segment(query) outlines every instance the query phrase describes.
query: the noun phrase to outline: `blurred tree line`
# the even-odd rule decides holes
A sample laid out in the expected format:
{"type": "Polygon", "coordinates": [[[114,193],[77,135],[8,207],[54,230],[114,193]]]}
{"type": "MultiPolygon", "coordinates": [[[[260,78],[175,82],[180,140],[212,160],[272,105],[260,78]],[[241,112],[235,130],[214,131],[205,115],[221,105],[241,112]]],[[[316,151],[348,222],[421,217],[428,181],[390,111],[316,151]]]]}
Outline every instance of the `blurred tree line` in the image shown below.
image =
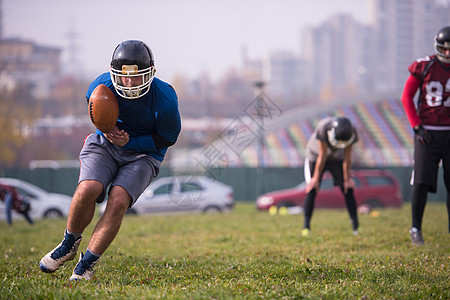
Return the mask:
{"type": "Polygon", "coordinates": [[[27,137],[29,132],[33,126],[34,120],[41,115],[41,107],[34,101],[31,95],[31,89],[30,85],[24,84],[18,84],[11,88],[4,88],[0,94],[0,123],[0,141],[0,167],[7,167],[20,164],[20,160],[23,152],[28,146],[30,141],[27,137]]]}
{"type": "MultiPolygon", "coordinates": [[[[31,160],[77,160],[79,152],[86,136],[95,130],[89,121],[87,111],[87,103],[85,94],[91,79],[62,76],[53,86],[46,97],[40,98],[33,95],[33,85],[15,83],[14,88],[10,89],[3,88],[0,81],[0,122],[2,126],[0,152],[0,168],[27,168],[31,160]],[[72,121],[71,126],[62,124],[62,118],[71,117],[72,121]],[[81,121],[74,123],[73,119],[81,121]]],[[[180,75],[168,81],[177,91],[182,119],[197,119],[206,117],[212,119],[229,118],[233,119],[245,114],[244,110],[254,99],[256,94],[253,82],[247,79],[235,70],[230,70],[214,83],[206,73],[193,79],[180,75]]],[[[178,147],[187,148],[200,147],[217,138],[221,131],[205,130],[205,135],[199,140],[194,139],[190,134],[183,130],[177,143],[178,147]]]]}
{"type": "Polygon", "coordinates": [[[59,117],[72,116],[74,120],[87,118],[87,106],[85,91],[89,82],[85,80],[66,77],[62,77],[52,88],[47,98],[37,98],[33,92],[33,85],[16,82],[8,87],[3,86],[0,90],[0,125],[2,129],[0,133],[1,140],[0,147],[0,169],[15,167],[26,168],[31,160],[70,160],[77,159],[79,151],[86,136],[93,131],[93,126],[87,126],[81,122],[79,126],[71,126],[64,129],[64,124],[56,124],[59,117]],[[46,123],[48,126],[39,126],[46,123]]]}

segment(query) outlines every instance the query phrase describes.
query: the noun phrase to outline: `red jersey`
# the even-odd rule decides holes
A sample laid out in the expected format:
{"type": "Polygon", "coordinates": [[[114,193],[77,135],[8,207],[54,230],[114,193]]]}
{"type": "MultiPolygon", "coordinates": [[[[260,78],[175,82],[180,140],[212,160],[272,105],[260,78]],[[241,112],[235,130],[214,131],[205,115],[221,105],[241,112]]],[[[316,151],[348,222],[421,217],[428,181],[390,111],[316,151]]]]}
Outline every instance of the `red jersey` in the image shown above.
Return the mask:
{"type": "Polygon", "coordinates": [[[437,59],[435,55],[418,59],[410,65],[408,69],[412,78],[408,79],[402,99],[402,101],[409,119],[412,126],[423,124],[425,128],[433,130],[445,129],[450,130],[450,64],[444,64],[437,59]],[[420,96],[416,113],[411,104],[413,101],[413,96],[417,89],[420,88],[420,96]]]}
{"type": "Polygon", "coordinates": [[[20,208],[23,201],[23,197],[17,191],[15,187],[10,186],[2,184],[0,184],[0,197],[1,201],[5,201],[5,197],[8,192],[10,193],[13,200],[13,203],[12,208],[17,211],[20,211],[20,208]]]}

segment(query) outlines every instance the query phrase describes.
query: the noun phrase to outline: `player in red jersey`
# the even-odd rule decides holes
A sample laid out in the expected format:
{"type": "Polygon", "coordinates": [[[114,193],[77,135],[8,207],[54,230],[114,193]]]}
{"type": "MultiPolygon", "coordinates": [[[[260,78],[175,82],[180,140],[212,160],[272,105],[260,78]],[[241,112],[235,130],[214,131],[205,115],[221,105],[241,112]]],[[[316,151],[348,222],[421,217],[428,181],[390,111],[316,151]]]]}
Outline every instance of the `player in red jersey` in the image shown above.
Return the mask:
{"type": "Polygon", "coordinates": [[[437,178],[440,161],[444,168],[444,180],[447,192],[447,209],[449,220],[449,233],[450,231],[450,111],[450,25],[439,30],[434,38],[436,54],[418,59],[409,66],[410,75],[406,82],[402,97],[402,102],[409,121],[415,132],[414,143],[414,164],[412,201],[412,226],[410,233],[413,246],[425,244],[422,233],[422,223],[428,192],[436,193],[437,189],[437,178]],[[414,95],[419,89],[419,97],[416,110],[414,95]]]}

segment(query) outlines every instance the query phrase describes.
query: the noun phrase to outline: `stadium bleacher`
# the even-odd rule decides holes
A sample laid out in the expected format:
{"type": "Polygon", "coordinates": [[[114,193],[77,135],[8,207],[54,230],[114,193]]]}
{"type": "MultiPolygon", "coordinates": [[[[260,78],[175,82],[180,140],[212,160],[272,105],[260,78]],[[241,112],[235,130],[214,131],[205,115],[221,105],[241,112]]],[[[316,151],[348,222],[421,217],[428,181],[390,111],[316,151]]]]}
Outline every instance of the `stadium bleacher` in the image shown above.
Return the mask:
{"type": "Polygon", "coordinates": [[[319,111],[314,115],[300,116],[296,119],[293,114],[287,120],[281,118],[279,123],[283,121],[283,126],[277,125],[275,130],[271,132],[270,127],[266,128],[262,150],[263,155],[258,155],[260,145],[250,145],[240,155],[239,165],[246,166],[257,166],[260,159],[264,160],[259,164],[266,167],[288,167],[303,166],[305,149],[307,141],[318,121],[325,116],[346,116],[354,123],[357,128],[359,136],[359,142],[355,145],[354,158],[354,164],[362,167],[367,166],[405,166],[412,165],[413,159],[413,134],[399,99],[387,99],[379,101],[356,102],[336,107],[330,106],[330,111],[319,111]]]}

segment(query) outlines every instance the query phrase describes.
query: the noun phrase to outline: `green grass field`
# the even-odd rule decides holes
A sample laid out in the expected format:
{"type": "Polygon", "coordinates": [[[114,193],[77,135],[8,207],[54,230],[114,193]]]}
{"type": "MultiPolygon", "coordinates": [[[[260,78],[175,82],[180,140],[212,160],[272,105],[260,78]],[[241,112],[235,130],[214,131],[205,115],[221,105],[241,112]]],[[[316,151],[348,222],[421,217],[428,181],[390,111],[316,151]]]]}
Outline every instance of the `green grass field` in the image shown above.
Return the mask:
{"type": "MultiPolygon", "coordinates": [[[[402,209],[381,210],[378,216],[360,215],[361,234],[353,237],[346,210],[316,210],[313,219],[312,235],[307,238],[299,237],[303,215],[270,216],[267,212],[256,212],[253,203],[238,203],[234,211],[228,214],[210,215],[186,215],[126,217],[117,238],[98,262],[95,280],[88,282],[72,282],[68,281],[76,260],[67,263],[53,274],[42,273],[38,266],[39,259],[61,241],[65,227],[65,220],[52,221],[40,219],[33,227],[21,220],[10,226],[0,221],[0,275],[0,299],[152,299],[156,298],[195,299],[253,299],[257,298],[284,299],[450,299],[450,239],[445,203],[429,203],[425,212],[423,233],[427,244],[421,247],[413,247],[409,239],[410,205],[406,204],[402,209]]],[[[93,228],[93,223],[86,230],[80,249],[84,251],[93,228]]]]}

